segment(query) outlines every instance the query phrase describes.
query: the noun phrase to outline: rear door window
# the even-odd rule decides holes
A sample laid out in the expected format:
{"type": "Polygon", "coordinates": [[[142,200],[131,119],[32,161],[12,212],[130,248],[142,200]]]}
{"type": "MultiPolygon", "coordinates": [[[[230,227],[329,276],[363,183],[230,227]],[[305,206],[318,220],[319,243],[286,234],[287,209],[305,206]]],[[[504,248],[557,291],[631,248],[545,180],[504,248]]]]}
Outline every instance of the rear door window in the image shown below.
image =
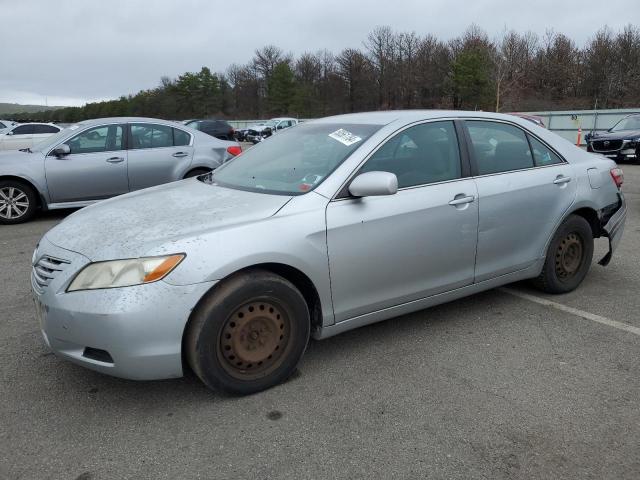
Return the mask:
{"type": "Polygon", "coordinates": [[[479,175],[484,175],[511,171],[530,168],[534,166],[530,148],[524,131],[514,126],[503,123],[487,121],[465,121],[470,137],[474,156],[477,166],[479,175]]]}
{"type": "Polygon", "coordinates": [[[536,166],[544,166],[556,164],[563,163],[562,159],[556,154],[541,142],[535,138],[527,134],[530,143],[533,154],[534,161],[536,166]]]}
{"type": "Polygon", "coordinates": [[[130,129],[130,149],[137,149],[160,148],[173,146],[173,129],[169,126],[153,124],[131,124],[130,129]]]}
{"type": "Polygon", "coordinates": [[[184,131],[176,128],[173,129],[174,146],[186,146],[190,144],[191,135],[184,131]]]}
{"type": "Polygon", "coordinates": [[[34,125],[34,133],[37,134],[52,134],[57,133],[61,130],[59,128],[52,125],[49,125],[42,124],[38,125],[34,125]]]}

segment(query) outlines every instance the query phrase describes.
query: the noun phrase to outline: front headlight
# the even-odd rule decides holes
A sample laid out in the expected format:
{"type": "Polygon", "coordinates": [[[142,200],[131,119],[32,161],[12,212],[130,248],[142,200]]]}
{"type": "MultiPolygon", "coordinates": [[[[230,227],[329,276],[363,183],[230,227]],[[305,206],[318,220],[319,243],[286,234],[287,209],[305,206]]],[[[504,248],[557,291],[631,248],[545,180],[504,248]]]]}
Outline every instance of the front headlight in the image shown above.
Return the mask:
{"type": "Polygon", "coordinates": [[[68,288],[67,292],[82,290],[99,289],[130,286],[154,282],[162,279],[167,275],[186,257],[183,253],[174,255],[98,262],[89,264],[78,273],[68,288]]]}

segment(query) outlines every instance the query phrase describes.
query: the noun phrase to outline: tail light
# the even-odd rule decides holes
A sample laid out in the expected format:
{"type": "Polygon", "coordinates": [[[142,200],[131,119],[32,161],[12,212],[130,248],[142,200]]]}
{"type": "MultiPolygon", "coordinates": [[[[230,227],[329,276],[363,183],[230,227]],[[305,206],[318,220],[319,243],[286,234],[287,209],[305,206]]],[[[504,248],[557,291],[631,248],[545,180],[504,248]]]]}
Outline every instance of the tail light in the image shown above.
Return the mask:
{"type": "Polygon", "coordinates": [[[611,169],[610,172],[612,178],[617,187],[620,188],[623,184],[624,180],[623,171],[618,167],[611,169]]]}
{"type": "Polygon", "coordinates": [[[242,153],[242,149],[241,146],[230,146],[227,148],[227,152],[233,156],[237,156],[241,154],[242,153]]]}

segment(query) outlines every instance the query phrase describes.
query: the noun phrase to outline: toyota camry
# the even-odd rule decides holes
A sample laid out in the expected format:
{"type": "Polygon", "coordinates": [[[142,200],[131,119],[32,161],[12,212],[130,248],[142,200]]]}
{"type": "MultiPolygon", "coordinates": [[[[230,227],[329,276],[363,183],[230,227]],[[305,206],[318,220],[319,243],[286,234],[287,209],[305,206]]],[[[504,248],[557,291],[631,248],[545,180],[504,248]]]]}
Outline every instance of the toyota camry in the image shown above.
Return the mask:
{"type": "Polygon", "coordinates": [[[209,174],[138,191],[99,203],[72,214],[43,237],[33,255],[32,288],[44,341],[58,356],[99,372],[131,379],[165,379],[193,371],[208,387],[238,394],[254,393],[282,382],[294,371],[311,337],[322,339],[352,329],[527,278],[544,292],[561,293],[578,288],[592,264],[594,238],[606,237],[610,249],[600,263],[606,266],[620,240],[626,215],[622,172],[612,160],[582,150],[545,129],[519,117],[479,112],[441,111],[392,111],[338,116],[311,121],[285,131],[247,151],[209,174]]]}

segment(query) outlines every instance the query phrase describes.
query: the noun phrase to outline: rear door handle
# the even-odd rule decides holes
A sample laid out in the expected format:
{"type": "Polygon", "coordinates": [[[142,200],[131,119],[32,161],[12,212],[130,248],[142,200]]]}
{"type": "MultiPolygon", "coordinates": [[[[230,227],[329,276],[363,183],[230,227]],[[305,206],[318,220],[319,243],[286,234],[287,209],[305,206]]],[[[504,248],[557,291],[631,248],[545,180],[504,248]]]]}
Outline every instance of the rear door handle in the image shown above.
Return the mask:
{"type": "Polygon", "coordinates": [[[464,204],[471,203],[475,200],[475,197],[471,195],[469,196],[462,196],[465,194],[458,194],[454,199],[449,202],[449,205],[455,206],[464,204]]]}
{"type": "Polygon", "coordinates": [[[178,158],[185,157],[189,155],[188,153],[184,152],[177,152],[172,155],[172,156],[178,158]]]}
{"type": "Polygon", "coordinates": [[[553,183],[556,184],[563,184],[567,183],[571,181],[571,177],[562,176],[558,176],[554,181],[553,183]]]}
{"type": "Polygon", "coordinates": [[[124,158],[122,157],[112,157],[105,160],[109,163],[120,163],[124,161],[124,158]]]}

